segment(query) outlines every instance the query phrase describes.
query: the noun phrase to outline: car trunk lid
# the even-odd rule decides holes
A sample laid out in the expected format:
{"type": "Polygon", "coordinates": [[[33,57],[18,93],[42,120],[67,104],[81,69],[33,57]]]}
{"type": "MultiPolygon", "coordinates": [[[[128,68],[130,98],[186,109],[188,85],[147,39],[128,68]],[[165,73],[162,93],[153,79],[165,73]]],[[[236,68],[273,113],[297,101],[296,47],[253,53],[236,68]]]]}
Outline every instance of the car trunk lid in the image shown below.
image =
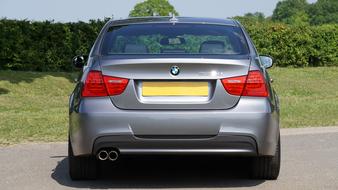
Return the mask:
{"type": "Polygon", "coordinates": [[[239,76],[247,75],[250,65],[250,59],[244,59],[237,60],[233,59],[188,59],[184,58],[148,59],[116,59],[102,58],[100,61],[103,75],[125,78],[130,80],[128,85],[124,92],[120,95],[110,97],[115,106],[121,109],[140,110],[148,110],[152,109],[165,110],[174,110],[217,109],[229,109],[235,106],[241,97],[239,96],[230,95],[223,87],[220,79],[239,76]],[[179,69],[179,73],[173,73],[173,70],[179,69]]]}

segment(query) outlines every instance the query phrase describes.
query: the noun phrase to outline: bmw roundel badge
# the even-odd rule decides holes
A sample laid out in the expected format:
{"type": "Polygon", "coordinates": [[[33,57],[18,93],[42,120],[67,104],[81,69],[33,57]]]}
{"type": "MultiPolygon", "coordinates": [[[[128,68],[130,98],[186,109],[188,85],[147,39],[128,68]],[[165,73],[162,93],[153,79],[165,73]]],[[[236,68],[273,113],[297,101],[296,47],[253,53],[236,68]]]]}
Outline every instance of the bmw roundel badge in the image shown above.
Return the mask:
{"type": "Polygon", "coordinates": [[[175,66],[171,67],[170,73],[174,76],[177,76],[180,72],[180,70],[178,66],[175,66]]]}

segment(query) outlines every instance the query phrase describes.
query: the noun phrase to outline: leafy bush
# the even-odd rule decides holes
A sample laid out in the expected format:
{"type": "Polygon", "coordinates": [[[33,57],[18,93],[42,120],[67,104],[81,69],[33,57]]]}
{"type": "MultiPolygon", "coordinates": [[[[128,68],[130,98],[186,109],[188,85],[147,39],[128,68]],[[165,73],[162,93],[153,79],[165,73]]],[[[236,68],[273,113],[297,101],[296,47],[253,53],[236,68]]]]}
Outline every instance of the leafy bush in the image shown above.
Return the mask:
{"type": "Polygon", "coordinates": [[[25,20],[12,20],[2,19],[0,22],[0,69],[22,70],[43,71],[72,71],[71,58],[75,55],[81,53],[88,54],[90,49],[103,25],[107,21],[93,20],[88,23],[81,22],[73,23],[53,23],[52,21],[38,22],[32,22],[25,20]]]}
{"type": "MultiPolygon", "coordinates": [[[[108,20],[93,20],[88,23],[81,22],[73,23],[55,23],[50,21],[40,22],[32,22],[25,20],[20,21],[16,20],[0,19],[0,69],[41,71],[70,71],[73,69],[71,65],[71,58],[79,53],[88,54],[90,49],[103,25],[108,20]]],[[[302,25],[289,25],[267,21],[261,21],[246,19],[240,20],[251,36],[260,54],[265,54],[273,57],[278,66],[290,66],[294,67],[317,66],[338,66],[338,24],[316,26],[302,25]]]]}
{"type": "Polygon", "coordinates": [[[290,25],[268,21],[262,22],[256,22],[249,20],[242,20],[242,22],[254,42],[259,53],[272,56],[279,67],[280,66],[284,67],[287,66],[299,67],[312,66],[338,66],[338,25],[336,24],[316,26],[302,25],[290,25]]]}

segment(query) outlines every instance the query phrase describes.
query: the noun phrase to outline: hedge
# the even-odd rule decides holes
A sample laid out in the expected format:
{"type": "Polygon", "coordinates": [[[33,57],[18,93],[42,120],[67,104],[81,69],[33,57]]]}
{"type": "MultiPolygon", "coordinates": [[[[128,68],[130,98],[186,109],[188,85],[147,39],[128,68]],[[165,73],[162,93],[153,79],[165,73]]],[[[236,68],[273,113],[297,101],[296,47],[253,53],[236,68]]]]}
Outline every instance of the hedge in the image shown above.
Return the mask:
{"type": "MultiPolygon", "coordinates": [[[[71,71],[73,69],[70,63],[73,56],[80,53],[88,54],[90,49],[103,25],[108,20],[92,20],[88,23],[81,22],[73,23],[55,23],[51,21],[37,22],[33,22],[25,20],[16,20],[0,19],[0,69],[41,71],[71,71]]],[[[315,26],[294,26],[270,22],[242,21],[255,44],[260,54],[269,55],[273,57],[277,66],[290,66],[295,67],[318,66],[338,66],[338,57],[337,53],[338,47],[338,24],[315,26]]]]}
{"type": "Polygon", "coordinates": [[[88,23],[81,22],[73,23],[55,23],[51,21],[39,22],[32,22],[25,20],[13,20],[1,19],[0,24],[0,69],[22,70],[41,71],[71,71],[72,69],[71,60],[73,56],[81,53],[88,54],[92,45],[101,29],[106,21],[96,20],[92,20],[88,23]]]}
{"type": "Polygon", "coordinates": [[[288,25],[279,23],[267,22],[242,22],[253,40],[259,53],[262,55],[269,55],[273,57],[277,66],[287,67],[288,66],[296,67],[317,66],[338,66],[338,25],[336,24],[316,26],[307,26],[288,25]]]}

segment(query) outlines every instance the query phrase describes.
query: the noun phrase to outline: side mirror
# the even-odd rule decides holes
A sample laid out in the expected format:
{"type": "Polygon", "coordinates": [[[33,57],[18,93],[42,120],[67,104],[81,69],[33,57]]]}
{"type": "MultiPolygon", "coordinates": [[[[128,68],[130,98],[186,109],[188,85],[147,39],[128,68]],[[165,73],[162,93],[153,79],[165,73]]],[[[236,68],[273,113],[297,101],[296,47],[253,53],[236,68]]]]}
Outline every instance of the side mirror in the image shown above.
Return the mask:
{"type": "Polygon", "coordinates": [[[83,68],[85,64],[86,60],[86,56],[80,55],[76,56],[72,59],[73,66],[77,68],[83,68]]]}
{"type": "Polygon", "coordinates": [[[273,61],[271,57],[265,56],[261,56],[259,57],[261,62],[263,66],[263,67],[267,69],[272,67],[273,65],[273,61]]]}

